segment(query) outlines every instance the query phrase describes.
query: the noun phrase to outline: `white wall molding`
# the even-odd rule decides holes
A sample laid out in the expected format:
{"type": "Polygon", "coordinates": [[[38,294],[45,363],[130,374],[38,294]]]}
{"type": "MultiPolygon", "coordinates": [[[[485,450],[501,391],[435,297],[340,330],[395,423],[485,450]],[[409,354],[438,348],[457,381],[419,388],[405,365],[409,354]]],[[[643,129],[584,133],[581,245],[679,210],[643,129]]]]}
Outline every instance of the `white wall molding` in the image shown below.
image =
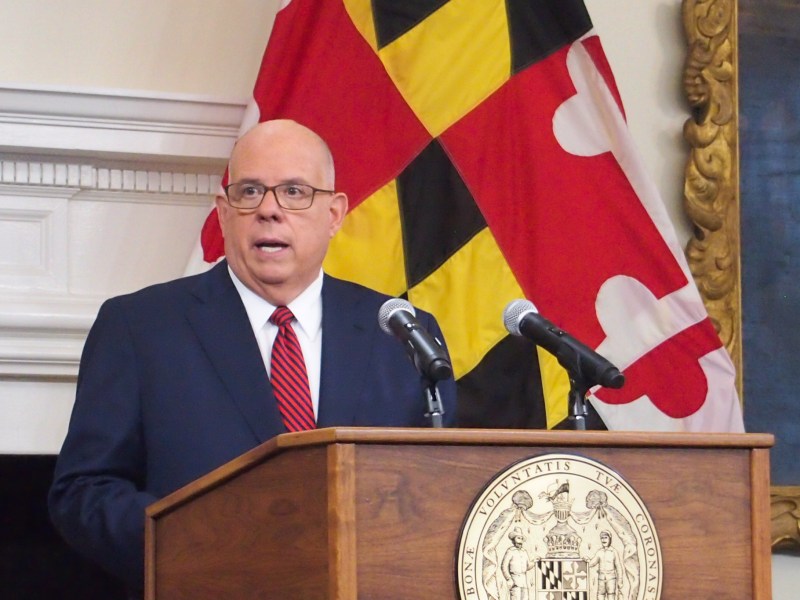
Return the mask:
{"type": "Polygon", "coordinates": [[[15,289],[46,289],[66,292],[68,271],[68,200],[75,192],[69,189],[54,188],[51,194],[17,194],[0,186],[0,288],[15,289]]]}
{"type": "Polygon", "coordinates": [[[79,298],[60,295],[27,293],[7,294],[0,303],[0,377],[10,377],[16,379],[27,379],[76,378],[80,355],[86,336],[103,298],[79,298]]]}
{"type": "Polygon", "coordinates": [[[14,87],[0,85],[0,381],[27,381],[74,380],[86,335],[104,298],[180,275],[215,193],[246,108],[243,101],[176,95],[85,89],[14,87]]]}
{"type": "Polygon", "coordinates": [[[219,99],[189,95],[147,94],[117,90],[80,90],[65,88],[41,88],[0,86],[0,150],[26,154],[46,152],[113,157],[120,156],[146,160],[178,161],[184,164],[224,164],[236,139],[246,105],[246,100],[219,99]]]}
{"type": "Polygon", "coordinates": [[[77,365],[84,340],[101,299],[75,299],[68,292],[69,222],[69,202],[80,190],[76,187],[15,185],[0,185],[0,292],[0,377],[33,378],[74,377],[77,373],[77,365]]]}
{"type": "MultiPolygon", "coordinates": [[[[119,165],[99,167],[88,163],[71,163],[48,160],[34,160],[4,159],[0,154],[0,183],[21,186],[50,186],[61,187],[65,186],[86,190],[110,190],[115,191],[199,195],[215,194],[221,182],[221,175],[204,172],[183,172],[136,168],[124,163],[119,165]]],[[[30,194],[35,188],[24,190],[20,189],[21,194],[30,194]]]]}

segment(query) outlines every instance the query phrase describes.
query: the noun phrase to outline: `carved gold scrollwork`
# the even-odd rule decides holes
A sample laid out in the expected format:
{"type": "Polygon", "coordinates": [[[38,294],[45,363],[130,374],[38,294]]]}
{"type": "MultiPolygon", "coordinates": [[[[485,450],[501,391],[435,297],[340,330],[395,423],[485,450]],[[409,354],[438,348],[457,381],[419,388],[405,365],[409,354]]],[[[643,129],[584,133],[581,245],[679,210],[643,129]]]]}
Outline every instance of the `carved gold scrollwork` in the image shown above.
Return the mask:
{"type": "MultiPolygon", "coordinates": [[[[686,253],[690,268],[711,318],[736,367],[738,392],[742,395],[741,266],[739,201],[738,90],[738,5],[736,0],[682,0],[683,19],[689,47],[682,82],[693,114],[684,125],[684,136],[691,149],[685,174],[684,203],[686,211],[694,226],[694,233],[687,246],[686,253]]],[[[772,487],[771,494],[771,532],[773,549],[800,551],[800,486],[772,487]]]]}
{"type": "MultiPolygon", "coordinates": [[[[736,0],[685,0],[683,7],[683,15],[689,46],[684,75],[684,86],[692,111],[692,116],[684,125],[684,135],[691,149],[686,171],[684,194],[685,209],[694,225],[694,234],[686,249],[689,266],[702,295],[713,323],[740,373],[741,361],[739,226],[736,53],[736,0]]],[[[740,375],[736,385],[741,393],[740,375]]]]}
{"type": "Polygon", "coordinates": [[[800,486],[791,486],[781,487],[777,486],[772,488],[771,499],[771,510],[772,538],[773,548],[781,550],[786,549],[797,551],[800,547],[800,486]]]}

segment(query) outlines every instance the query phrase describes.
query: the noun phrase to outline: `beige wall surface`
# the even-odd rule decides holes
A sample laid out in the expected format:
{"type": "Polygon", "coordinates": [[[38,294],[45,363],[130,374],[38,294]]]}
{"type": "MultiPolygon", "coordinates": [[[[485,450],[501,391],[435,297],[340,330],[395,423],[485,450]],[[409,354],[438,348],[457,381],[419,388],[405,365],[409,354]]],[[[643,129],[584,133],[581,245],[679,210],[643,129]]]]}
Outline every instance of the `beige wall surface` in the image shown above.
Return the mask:
{"type": "Polygon", "coordinates": [[[121,89],[244,98],[250,94],[278,4],[276,0],[0,0],[0,37],[4,51],[0,60],[0,82],[40,86],[72,86],[121,89]]]}

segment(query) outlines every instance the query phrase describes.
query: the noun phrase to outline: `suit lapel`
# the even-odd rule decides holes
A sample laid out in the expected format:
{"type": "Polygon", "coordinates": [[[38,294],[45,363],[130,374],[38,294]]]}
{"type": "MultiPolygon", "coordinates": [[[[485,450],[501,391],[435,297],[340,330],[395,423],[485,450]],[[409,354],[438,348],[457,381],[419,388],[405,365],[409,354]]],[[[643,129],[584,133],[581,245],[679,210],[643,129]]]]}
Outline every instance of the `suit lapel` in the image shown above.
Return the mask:
{"type": "Polygon", "coordinates": [[[229,275],[226,262],[222,261],[210,271],[197,279],[197,284],[193,291],[197,301],[188,312],[187,317],[201,344],[228,392],[231,400],[241,413],[259,443],[286,431],[282,423],[254,335],[244,307],[229,275]]]}
{"type": "Polygon", "coordinates": [[[322,293],[323,309],[321,382],[318,427],[353,424],[359,408],[359,402],[362,397],[371,351],[371,339],[370,332],[376,325],[376,318],[363,303],[363,298],[358,295],[350,285],[326,275],[324,280],[322,293]]]}

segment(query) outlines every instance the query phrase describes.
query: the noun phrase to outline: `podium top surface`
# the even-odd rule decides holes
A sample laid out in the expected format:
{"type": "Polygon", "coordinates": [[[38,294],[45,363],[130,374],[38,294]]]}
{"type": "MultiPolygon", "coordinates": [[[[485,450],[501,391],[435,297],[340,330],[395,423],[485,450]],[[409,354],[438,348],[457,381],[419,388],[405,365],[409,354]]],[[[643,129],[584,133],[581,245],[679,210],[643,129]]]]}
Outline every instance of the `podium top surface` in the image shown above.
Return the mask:
{"type": "Polygon", "coordinates": [[[769,434],[602,431],[565,431],[543,430],[392,428],[349,427],[333,427],[303,432],[282,434],[256,447],[149,506],[146,511],[148,518],[155,518],[170,511],[193,498],[280,453],[305,448],[335,444],[353,444],[366,446],[379,444],[400,445],[499,446],[565,447],[675,448],[768,449],[774,444],[774,436],[769,434]]]}
{"type": "Polygon", "coordinates": [[[334,427],[302,432],[281,434],[263,446],[274,443],[276,449],[336,443],[387,444],[427,444],[552,446],[575,445],[581,446],[662,447],[767,448],[774,444],[774,436],[768,434],[608,431],[585,431],[502,429],[462,429],[334,427]]]}

